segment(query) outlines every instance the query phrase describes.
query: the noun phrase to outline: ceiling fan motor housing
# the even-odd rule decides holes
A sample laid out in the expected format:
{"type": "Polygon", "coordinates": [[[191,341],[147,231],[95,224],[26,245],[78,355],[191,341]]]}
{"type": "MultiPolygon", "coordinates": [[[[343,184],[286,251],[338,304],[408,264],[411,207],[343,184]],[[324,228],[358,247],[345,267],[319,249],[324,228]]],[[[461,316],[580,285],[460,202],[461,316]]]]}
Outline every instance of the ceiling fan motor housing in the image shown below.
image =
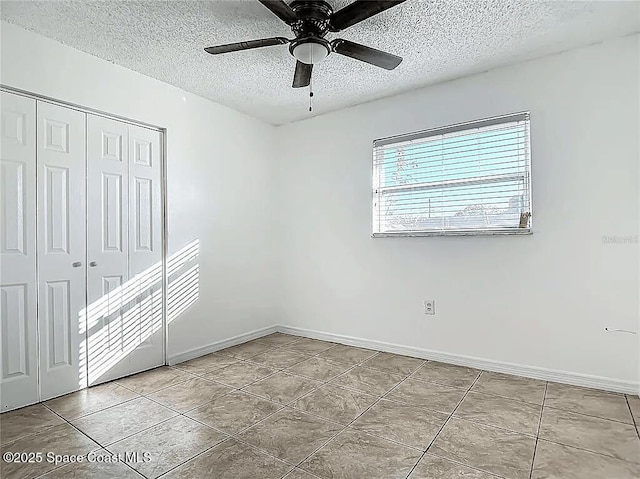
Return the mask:
{"type": "Polygon", "coordinates": [[[333,10],[331,6],[326,2],[321,0],[295,0],[289,5],[296,14],[297,19],[291,24],[291,28],[296,37],[290,44],[289,49],[290,53],[297,59],[306,64],[312,64],[317,63],[327,57],[331,51],[331,47],[329,42],[323,38],[330,30],[330,25],[329,20],[333,10]]]}
{"type": "Polygon", "coordinates": [[[332,6],[322,0],[295,0],[290,5],[291,9],[296,13],[296,20],[291,24],[291,28],[296,37],[313,36],[324,37],[330,29],[330,17],[333,12],[332,6]]]}

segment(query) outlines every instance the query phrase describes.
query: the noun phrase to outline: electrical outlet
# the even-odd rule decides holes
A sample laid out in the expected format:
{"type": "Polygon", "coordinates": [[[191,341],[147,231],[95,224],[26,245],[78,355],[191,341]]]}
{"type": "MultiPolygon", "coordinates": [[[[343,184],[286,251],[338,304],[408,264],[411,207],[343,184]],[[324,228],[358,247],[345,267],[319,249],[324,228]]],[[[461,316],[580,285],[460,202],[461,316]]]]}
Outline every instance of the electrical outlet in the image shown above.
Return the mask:
{"type": "Polygon", "coordinates": [[[435,300],[425,300],[424,302],[425,314],[428,315],[435,315],[435,300]]]}

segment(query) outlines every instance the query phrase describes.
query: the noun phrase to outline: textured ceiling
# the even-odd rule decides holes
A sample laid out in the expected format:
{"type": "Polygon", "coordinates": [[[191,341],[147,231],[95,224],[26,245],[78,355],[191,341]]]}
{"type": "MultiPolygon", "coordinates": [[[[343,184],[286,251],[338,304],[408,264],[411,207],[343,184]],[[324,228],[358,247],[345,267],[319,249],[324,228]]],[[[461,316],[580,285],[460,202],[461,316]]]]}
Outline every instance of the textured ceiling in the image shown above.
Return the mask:
{"type": "MultiPolygon", "coordinates": [[[[293,37],[288,27],[255,0],[219,1],[2,1],[0,18],[76,48],[275,124],[282,124],[308,117],[308,88],[295,90],[291,86],[295,62],[285,45],[216,56],[205,54],[203,47],[224,43],[275,36],[293,37]]],[[[639,31],[640,19],[640,2],[597,2],[509,0],[451,0],[437,1],[409,0],[403,4],[341,32],[337,36],[403,56],[404,62],[394,71],[387,71],[335,54],[314,68],[314,115],[507,64],[639,31]]],[[[351,2],[347,0],[330,0],[335,10],[351,2]]]]}

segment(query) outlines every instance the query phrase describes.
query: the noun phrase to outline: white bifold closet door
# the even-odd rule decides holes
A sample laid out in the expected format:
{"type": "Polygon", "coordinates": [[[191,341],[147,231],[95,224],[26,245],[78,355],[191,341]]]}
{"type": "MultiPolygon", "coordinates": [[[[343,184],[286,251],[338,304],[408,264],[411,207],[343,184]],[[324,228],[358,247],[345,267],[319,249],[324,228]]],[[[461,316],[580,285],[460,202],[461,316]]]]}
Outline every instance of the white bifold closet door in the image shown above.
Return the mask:
{"type": "Polygon", "coordinates": [[[0,386],[1,411],[6,411],[68,393],[92,385],[162,365],[164,361],[161,165],[161,132],[16,94],[1,92],[0,165],[0,386]]]}
{"type": "Polygon", "coordinates": [[[85,338],[86,273],[85,266],[86,249],[85,174],[86,141],[85,132],[86,113],[45,102],[37,101],[37,152],[38,238],[37,243],[38,263],[38,310],[40,365],[40,386],[41,400],[49,399],[86,386],[86,356],[80,350],[85,338]]]}
{"type": "Polygon", "coordinates": [[[162,242],[160,132],[102,117],[89,114],[87,124],[87,162],[88,240],[87,324],[88,384],[92,385],[158,366],[163,364],[162,281],[162,242]]]}
{"type": "Polygon", "coordinates": [[[37,326],[36,226],[36,157],[35,153],[36,121],[36,100],[3,92],[1,94],[0,163],[0,324],[1,365],[0,388],[1,412],[38,401],[37,326]]]}

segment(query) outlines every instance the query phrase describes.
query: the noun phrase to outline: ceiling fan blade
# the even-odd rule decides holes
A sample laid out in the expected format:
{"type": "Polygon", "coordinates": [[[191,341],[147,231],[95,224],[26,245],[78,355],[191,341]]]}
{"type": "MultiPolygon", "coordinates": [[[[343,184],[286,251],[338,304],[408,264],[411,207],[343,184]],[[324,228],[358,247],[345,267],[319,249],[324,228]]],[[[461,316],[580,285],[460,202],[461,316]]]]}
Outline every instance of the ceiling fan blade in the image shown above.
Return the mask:
{"type": "Polygon", "coordinates": [[[341,39],[337,39],[330,42],[334,52],[389,70],[396,68],[402,61],[402,57],[349,41],[341,39]]]}
{"type": "Polygon", "coordinates": [[[293,88],[299,88],[308,86],[310,83],[313,65],[297,61],[296,66],[293,83],[293,88]]]}
{"type": "Polygon", "coordinates": [[[209,47],[204,49],[207,53],[214,54],[220,54],[245,50],[269,46],[273,46],[288,43],[289,39],[282,37],[273,37],[271,38],[263,39],[240,42],[228,44],[209,47]]]}
{"type": "Polygon", "coordinates": [[[330,18],[330,24],[333,31],[340,31],[397,5],[407,0],[355,0],[354,2],[332,14],[330,18]]]}
{"type": "Polygon", "coordinates": [[[285,23],[290,25],[297,19],[295,12],[291,9],[287,3],[282,0],[257,0],[262,4],[285,23]]]}

